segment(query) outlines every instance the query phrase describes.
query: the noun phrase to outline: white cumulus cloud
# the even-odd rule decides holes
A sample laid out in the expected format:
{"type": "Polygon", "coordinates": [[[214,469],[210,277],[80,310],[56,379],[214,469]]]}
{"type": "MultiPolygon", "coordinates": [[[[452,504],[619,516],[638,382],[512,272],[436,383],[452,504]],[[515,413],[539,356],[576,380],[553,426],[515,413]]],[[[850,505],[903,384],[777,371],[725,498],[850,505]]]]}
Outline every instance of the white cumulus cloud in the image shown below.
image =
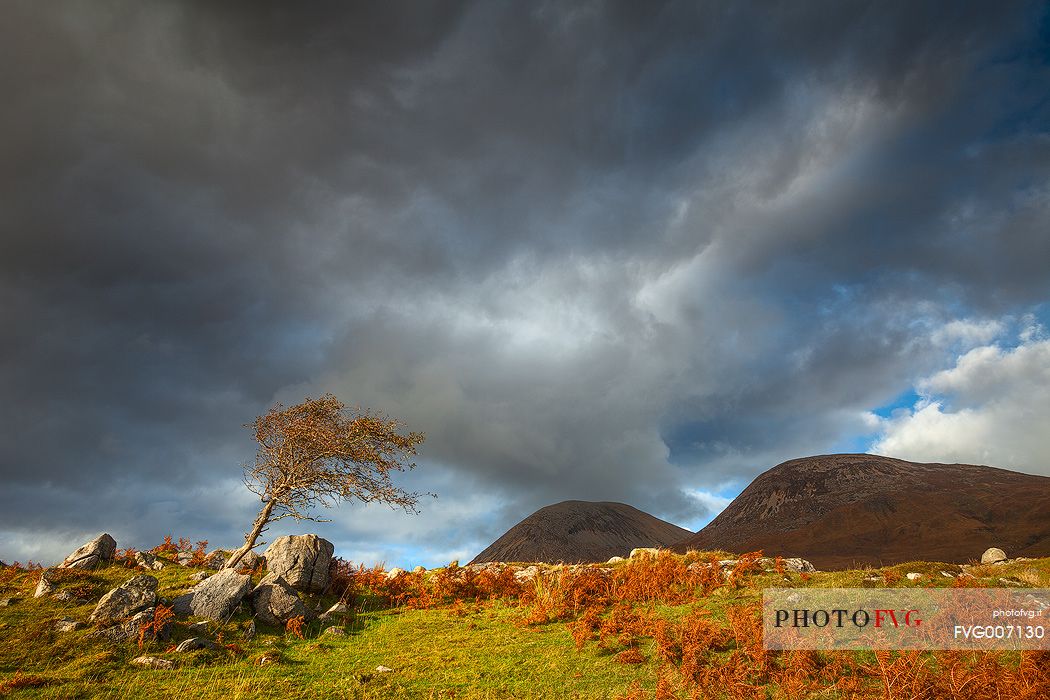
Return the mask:
{"type": "Polygon", "coordinates": [[[882,422],[880,436],[872,446],[873,452],[916,461],[981,463],[1033,473],[1050,474],[1050,442],[1046,428],[1050,423],[1050,339],[1041,332],[1023,334],[1019,345],[1012,348],[984,345],[972,349],[959,357],[954,366],[923,379],[916,386],[921,398],[912,409],[900,411],[882,422]]]}

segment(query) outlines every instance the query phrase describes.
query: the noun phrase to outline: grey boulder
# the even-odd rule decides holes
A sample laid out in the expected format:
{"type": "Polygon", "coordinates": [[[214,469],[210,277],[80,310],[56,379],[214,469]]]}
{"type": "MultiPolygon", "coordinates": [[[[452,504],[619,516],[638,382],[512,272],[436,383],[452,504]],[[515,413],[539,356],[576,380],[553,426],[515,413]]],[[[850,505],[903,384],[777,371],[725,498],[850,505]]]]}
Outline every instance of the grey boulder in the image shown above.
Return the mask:
{"type": "Polygon", "coordinates": [[[981,556],[981,564],[992,564],[1007,560],[1007,556],[1003,550],[999,548],[992,547],[987,549],[981,556]]]}
{"type": "Polygon", "coordinates": [[[280,537],[271,544],[265,553],[268,571],[281,577],[294,589],[305,592],[320,593],[327,588],[329,581],[329,569],[334,551],[334,544],[313,534],[280,537]]]}
{"type": "Polygon", "coordinates": [[[133,614],[155,606],[157,602],[156,590],[159,582],[152,576],[143,574],[134,577],[108,592],[102,597],[89,618],[91,622],[99,622],[120,620],[133,614]]]}
{"type": "Polygon", "coordinates": [[[180,596],[173,601],[173,609],[176,615],[185,616],[192,615],[214,621],[223,621],[230,617],[241,601],[251,590],[251,576],[238,573],[231,569],[225,569],[220,571],[193,587],[187,594],[180,596]]]}
{"type": "Polygon", "coordinates": [[[237,568],[244,569],[254,570],[261,565],[265,565],[265,558],[261,555],[254,551],[249,551],[244,554],[237,564],[237,568]]]}
{"type": "Polygon", "coordinates": [[[290,619],[306,615],[306,608],[295,589],[280,576],[274,573],[268,573],[252,592],[252,605],[257,618],[266,624],[283,627],[290,619]]]}
{"type": "Polygon", "coordinates": [[[97,567],[102,563],[113,559],[116,549],[116,542],[109,534],[103,533],[90,542],[86,543],[67,556],[59,568],[74,568],[89,569],[97,567]]]}

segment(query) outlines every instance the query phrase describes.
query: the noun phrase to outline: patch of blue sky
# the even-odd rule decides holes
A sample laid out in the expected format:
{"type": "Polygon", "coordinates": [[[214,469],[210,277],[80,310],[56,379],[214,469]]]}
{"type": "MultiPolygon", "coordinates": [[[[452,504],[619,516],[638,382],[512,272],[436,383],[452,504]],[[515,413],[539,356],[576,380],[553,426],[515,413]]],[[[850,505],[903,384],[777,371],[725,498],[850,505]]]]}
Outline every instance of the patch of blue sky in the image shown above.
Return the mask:
{"type": "Polygon", "coordinates": [[[871,411],[875,415],[885,419],[893,416],[894,412],[903,409],[911,410],[920,399],[920,395],[912,387],[897,396],[891,401],[871,411]]]}
{"type": "Polygon", "coordinates": [[[675,522],[679,526],[695,532],[705,526],[719,514],[734,499],[738,496],[746,485],[741,483],[733,482],[713,491],[702,490],[698,489],[685,491],[706,509],[706,513],[702,516],[690,520],[686,522],[675,522]]]}

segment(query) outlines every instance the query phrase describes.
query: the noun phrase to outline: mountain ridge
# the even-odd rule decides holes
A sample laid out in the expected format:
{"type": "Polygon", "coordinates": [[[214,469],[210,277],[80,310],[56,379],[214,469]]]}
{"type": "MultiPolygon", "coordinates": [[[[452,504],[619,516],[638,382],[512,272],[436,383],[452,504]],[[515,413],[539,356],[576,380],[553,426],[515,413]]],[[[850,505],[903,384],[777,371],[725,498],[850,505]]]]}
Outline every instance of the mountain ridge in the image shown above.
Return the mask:
{"type": "Polygon", "coordinates": [[[831,454],[788,460],[762,473],[706,527],[672,547],[677,551],[692,549],[723,549],[736,552],[761,549],[768,555],[803,556],[821,568],[892,564],[913,560],[965,561],[989,546],[1002,547],[1016,556],[1050,556],[1050,478],[981,465],[922,463],[869,454],[831,454]]]}

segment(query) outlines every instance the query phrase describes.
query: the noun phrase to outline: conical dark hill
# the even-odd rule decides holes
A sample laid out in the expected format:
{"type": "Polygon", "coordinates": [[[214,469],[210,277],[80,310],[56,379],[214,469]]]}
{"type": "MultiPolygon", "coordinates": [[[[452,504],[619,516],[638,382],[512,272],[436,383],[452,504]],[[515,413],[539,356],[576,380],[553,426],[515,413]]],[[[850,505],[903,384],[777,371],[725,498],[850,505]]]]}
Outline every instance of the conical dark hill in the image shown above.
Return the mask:
{"type": "Polygon", "coordinates": [[[667,547],[690,535],[689,531],[662,520],[628,505],[614,502],[593,502],[572,500],[543,507],[514,526],[473,559],[472,563],[494,561],[539,562],[603,562],[614,556],[627,556],[634,547],[667,547]]]}

